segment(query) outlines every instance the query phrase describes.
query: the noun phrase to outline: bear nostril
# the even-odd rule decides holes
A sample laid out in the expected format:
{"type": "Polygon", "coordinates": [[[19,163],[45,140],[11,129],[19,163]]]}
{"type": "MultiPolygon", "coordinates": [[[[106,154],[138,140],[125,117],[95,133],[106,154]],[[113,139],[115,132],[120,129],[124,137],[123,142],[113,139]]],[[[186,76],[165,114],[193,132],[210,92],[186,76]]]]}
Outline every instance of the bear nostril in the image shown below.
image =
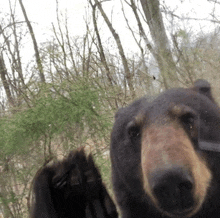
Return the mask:
{"type": "Polygon", "coordinates": [[[158,202],[160,207],[165,210],[171,212],[177,211],[180,212],[190,209],[193,205],[194,201],[193,200],[193,180],[189,173],[181,168],[171,168],[173,169],[160,170],[153,173],[153,177],[151,173],[151,175],[149,181],[151,187],[154,195],[156,198],[158,202]]]}
{"type": "Polygon", "coordinates": [[[193,185],[191,181],[184,181],[186,182],[181,182],[178,186],[179,190],[184,192],[185,191],[191,191],[193,187],[193,185]]]}

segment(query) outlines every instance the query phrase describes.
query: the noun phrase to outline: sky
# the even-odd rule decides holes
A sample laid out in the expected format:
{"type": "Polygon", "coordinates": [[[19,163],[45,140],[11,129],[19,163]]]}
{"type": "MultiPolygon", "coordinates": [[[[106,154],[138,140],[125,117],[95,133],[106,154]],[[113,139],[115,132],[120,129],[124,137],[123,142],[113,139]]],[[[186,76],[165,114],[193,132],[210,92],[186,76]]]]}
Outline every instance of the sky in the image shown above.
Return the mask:
{"type": "MultiPolygon", "coordinates": [[[[50,36],[50,30],[52,26],[52,23],[56,24],[56,0],[22,0],[29,18],[33,23],[34,30],[38,39],[39,40],[43,40],[50,36]]],[[[70,30],[72,35],[83,35],[85,32],[85,20],[88,15],[88,0],[59,0],[59,8],[63,15],[67,14],[69,21],[70,30]]],[[[189,16],[199,18],[207,18],[212,10],[213,5],[206,0],[175,0],[177,1],[169,0],[161,0],[162,6],[164,1],[171,11],[177,14],[181,17],[185,17],[189,16]]],[[[121,0],[111,0],[104,3],[103,2],[103,6],[108,15],[112,17],[113,24],[115,28],[127,43],[124,44],[130,44],[129,36],[132,36],[128,32],[121,10],[121,0]]],[[[0,12],[8,13],[8,4],[9,0],[1,0],[2,4],[0,6],[0,12]]],[[[194,29],[199,31],[203,26],[204,28],[205,23],[198,25],[198,21],[190,21],[194,29]]],[[[18,17],[23,18],[18,1],[16,0],[11,0],[12,4],[17,1],[16,13],[18,17]]],[[[133,16],[132,12],[127,8],[126,13],[132,25],[136,25],[135,19],[131,19],[133,16]]],[[[210,31],[211,26],[210,25],[205,28],[207,32],[210,31]]],[[[105,26],[105,23],[100,25],[105,26]]]]}
{"type": "MultiPolygon", "coordinates": [[[[46,27],[50,26],[52,22],[55,22],[56,18],[56,0],[22,0],[25,7],[29,17],[32,21],[37,23],[42,26],[46,27]]],[[[181,0],[183,1],[177,0],[176,1],[170,0],[165,0],[160,2],[163,6],[163,1],[173,11],[180,16],[184,17],[188,16],[198,18],[207,18],[212,10],[213,4],[206,0],[181,0]]],[[[73,27],[77,34],[84,30],[83,29],[84,21],[86,10],[88,6],[87,0],[59,0],[59,8],[63,13],[67,12],[68,16],[72,22],[73,27]]],[[[118,17],[122,18],[121,13],[121,0],[111,0],[103,3],[104,10],[110,15],[112,12],[116,19],[118,21],[113,24],[119,27],[121,23],[125,23],[120,19],[118,17]]],[[[18,7],[17,11],[20,15],[20,7],[18,7]]],[[[4,7],[7,11],[7,2],[4,7]]],[[[1,1],[8,2],[8,0],[3,0],[1,1]]],[[[125,13],[129,13],[128,9],[125,13]]]]}
{"type": "MultiPolygon", "coordinates": [[[[29,19],[30,20],[35,23],[35,28],[37,28],[36,31],[41,30],[40,34],[44,33],[45,35],[49,33],[48,29],[51,29],[52,25],[52,23],[56,24],[56,1],[54,0],[23,0],[23,3],[26,9],[29,19]]],[[[64,15],[67,14],[72,22],[71,23],[71,29],[74,30],[75,34],[79,35],[84,33],[84,21],[83,21],[85,14],[87,0],[59,0],[59,4],[58,6],[60,10],[64,15]]],[[[22,17],[21,11],[19,6],[18,4],[17,10],[17,14],[22,17]]],[[[2,0],[7,2],[9,0],[2,0]]]]}
{"type": "MultiPolygon", "coordinates": [[[[52,23],[56,26],[57,22],[56,17],[56,0],[23,0],[24,5],[29,19],[32,23],[37,40],[38,43],[46,41],[51,38],[52,32],[51,33],[52,23]]],[[[86,28],[85,23],[85,19],[91,22],[91,18],[87,19],[91,14],[91,10],[88,10],[88,0],[59,0],[59,9],[63,16],[68,16],[69,31],[72,36],[84,36],[86,28]]],[[[165,1],[165,4],[168,8],[180,17],[185,17],[204,18],[208,18],[212,10],[213,5],[206,0],[160,0],[163,7],[165,1]]],[[[124,47],[129,52],[137,51],[138,49],[134,41],[132,36],[127,27],[122,13],[120,0],[111,0],[103,3],[103,8],[111,19],[114,27],[120,36],[124,47]]],[[[195,32],[200,32],[201,30],[205,33],[213,30],[214,26],[206,22],[200,22],[191,20],[182,22],[179,28],[186,27],[190,28],[195,32]]],[[[109,38],[111,34],[103,21],[99,23],[99,27],[102,31],[102,35],[103,41],[109,38]]],[[[127,7],[126,11],[126,15],[129,19],[129,21],[134,30],[138,31],[134,16],[131,10],[127,7]]],[[[9,0],[1,0],[0,12],[3,16],[9,12],[9,0]]],[[[18,0],[11,0],[13,6],[15,1],[17,6],[15,12],[20,21],[24,19],[19,5],[18,0]]],[[[169,16],[165,16],[164,22],[169,29],[173,28],[172,24],[169,16]]],[[[59,19],[63,19],[61,15],[59,19]]],[[[149,33],[148,29],[146,33],[149,33]]]]}

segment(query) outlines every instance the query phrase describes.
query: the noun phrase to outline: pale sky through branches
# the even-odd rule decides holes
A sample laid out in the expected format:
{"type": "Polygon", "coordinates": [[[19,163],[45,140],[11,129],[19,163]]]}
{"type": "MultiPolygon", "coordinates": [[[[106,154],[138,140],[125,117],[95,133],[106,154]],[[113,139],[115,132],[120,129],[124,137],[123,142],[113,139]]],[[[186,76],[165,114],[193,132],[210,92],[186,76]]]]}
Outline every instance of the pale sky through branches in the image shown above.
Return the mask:
{"type": "MultiPolygon", "coordinates": [[[[51,39],[52,33],[52,22],[55,26],[57,25],[56,10],[56,0],[22,0],[29,18],[32,23],[36,37],[38,43],[44,42],[51,39]]],[[[87,0],[58,0],[59,7],[59,11],[63,16],[59,15],[62,23],[67,15],[68,20],[69,31],[72,36],[84,36],[86,29],[85,20],[91,22],[91,26],[93,25],[91,19],[91,10],[87,9],[89,5],[87,0]]],[[[165,0],[160,2],[164,11],[169,10],[180,17],[189,17],[199,19],[212,19],[210,15],[213,10],[213,3],[210,3],[206,0],[179,0],[175,1],[171,0],[165,0]],[[165,4],[166,8],[163,8],[165,4]]],[[[126,25],[121,8],[121,0],[111,0],[103,3],[103,8],[111,19],[114,27],[121,38],[123,38],[122,42],[124,47],[130,52],[135,51],[137,48],[133,38],[126,25]]],[[[202,31],[206,33],[210,32],[214,29],[214,25],[209,22],[194,20],[180,22],[182,19],[177,19],[175,23],[181,23],[174,28],[181,28],[185,26],[192,29],[193,31],[198,32],[202,31]]],[[[124,2],[126,16],[129,20],[129,22],[136,32],[138,32],[135,19],[133,14],[129,7],[124,2]]],[[[111,35],[101,17],[99,15],[99,27],[102,31],[103,41],[107,40],[111,35]]],[[[4,18],[4,14],[9,14],[9,0],[1,0],[2,3],[0,7],[1,16],[4,18]]],[[[24,20],[19,4],[17,0],[11,0],[12,7],[16,1],[15,13],[18,20],[24,20]]],[[[164,12],[164,21],[168,29],[173,28],[172,23],[169,23],[170,16],[166,16],[164,12]]]]}

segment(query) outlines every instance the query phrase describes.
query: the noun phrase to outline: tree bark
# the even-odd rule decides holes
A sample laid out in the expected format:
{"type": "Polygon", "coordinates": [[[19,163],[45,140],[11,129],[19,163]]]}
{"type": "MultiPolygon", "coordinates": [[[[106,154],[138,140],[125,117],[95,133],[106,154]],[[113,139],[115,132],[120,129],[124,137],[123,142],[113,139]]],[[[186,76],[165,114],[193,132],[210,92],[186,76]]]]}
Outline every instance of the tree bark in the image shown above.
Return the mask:
{"type": "Polygon", "coordinates": [[[163,79],[164,85],[166,89],[175,86],[178,79],[177,76],[176,70],[175,63],[173,59],[168,38],[166,34],[161,12],[160,9],[160,4],[159,0],[140,0],[150,31],[154,43],[155,49],[155,51],[156,55],[155,55],[161,75],[163,79]]]}
{"type": "Polygon", "coordinates": [[[36,61],[39,72],[40,79],[42,83],[45,83],[45,76],[44,76],[42,63],[40,57],[39,51],[37,43],[33,29],[31,24],[27,16],[27,15],[26,11],[22,2],[22,0],[19,0],[20,5],[24,16],[31,36],[34,47],[36,61]]]}
{"type": "Polygon", "coordinates": [[[0,74],[4,89],[9,103],[13,108],[15,106],[13,97],[12,96],[9,84],[6,78],[7,72],[5,65],[4,60],[2,55],[0,55],[0,74]]]}
{"type": "Polygon", "coordinates": [[[104,51],[102,44],[101,38],[99,32],[98,28],[95,14],[96,10],[96,3],[94,6],[91,1],[91,0],[89,1],[92,8],[92,15],[94,28],[96,35],[98,43],[99,53],[101,61],[105,68],[107,77],[110,85],[112,86],[113,84],[113,79],[112,81],[110,70],[108,65],[107,62],[104,51]]]}
{"type": "Polygon", "coordinates": [[[122,60],[122,62],[124,69],[125,76],[131,95],[133,99],[135,96],[135,92],[132,80],[132,75],[129,68],[127,60],[125,55],[124,50],[122,46],[121,41],[119,36],[116,32],[112,25],[112,24],[108,18],[102,7],[101,3],[97,0],[95,0],[95,4],[97,5],[100,12],[106,23],[114,38],[119,51],[120,56],[122,60]]]}

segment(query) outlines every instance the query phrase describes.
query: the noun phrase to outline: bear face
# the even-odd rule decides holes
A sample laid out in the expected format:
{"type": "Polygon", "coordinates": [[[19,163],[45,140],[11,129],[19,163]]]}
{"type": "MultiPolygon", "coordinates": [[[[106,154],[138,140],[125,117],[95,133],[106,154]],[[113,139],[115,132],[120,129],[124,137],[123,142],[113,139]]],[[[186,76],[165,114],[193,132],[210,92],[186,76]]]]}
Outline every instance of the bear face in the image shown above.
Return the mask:
{"type": "Polygon", "coordinates": [[[167,90],[150,103],[146,98],[141,98],[125,108],[119,110],[117,114],[111,137],[111,145],[112,177],[114,190],[116,195],[116,199],[123,217],[149,217],[153,218],[184,217],[184,218],[191,217],[195,218],[200,217],[219,217],[220,209],[220,153],[209,148],[209,144],[214,142],[217,147],[220,140],[220,110],[213,99],[208,81],[200,80],[195,83],[194,87],[187,89],[180,88],[167,90]],[[206,143],[206,147],[199,146],[204,142],[206,143]]]}

